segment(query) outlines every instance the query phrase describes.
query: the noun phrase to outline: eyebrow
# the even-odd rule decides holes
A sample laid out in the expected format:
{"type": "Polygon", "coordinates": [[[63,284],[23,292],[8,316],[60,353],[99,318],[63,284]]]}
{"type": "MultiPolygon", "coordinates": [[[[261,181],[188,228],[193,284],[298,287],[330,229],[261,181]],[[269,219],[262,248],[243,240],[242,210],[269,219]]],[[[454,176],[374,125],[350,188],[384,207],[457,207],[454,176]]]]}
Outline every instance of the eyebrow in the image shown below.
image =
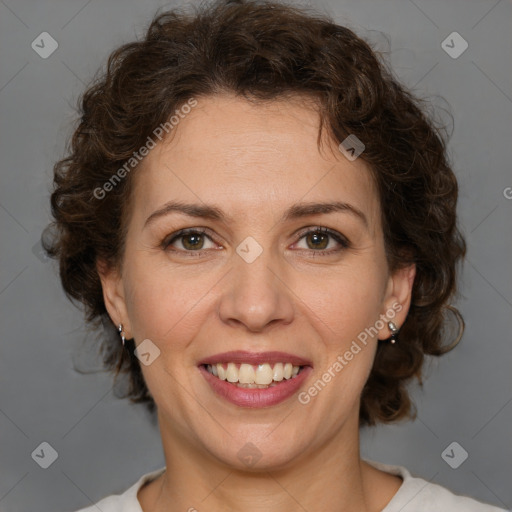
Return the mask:
{"type": "MultiPolygon", "coordinates": [[[[323,214],[327,214],[337,212],[349,213],[363,222],[366,228],[368,228],[368,220],[364,213],[356,207],[348,203],[339,201],[334,202],[312,203],[301,203],[293,205],[286,210],[279,221],[284,222],[309,216],[323,214]]],[[[232,222],[233,218],[225,213],[219,208],[215,206],[202,204],[193,204],[174,201],[170,201],[154,212],[146,219],[144,227],[146,227],[157,219],[174,212],[181,213],[193,217],[226,222],[232,222]]]]}

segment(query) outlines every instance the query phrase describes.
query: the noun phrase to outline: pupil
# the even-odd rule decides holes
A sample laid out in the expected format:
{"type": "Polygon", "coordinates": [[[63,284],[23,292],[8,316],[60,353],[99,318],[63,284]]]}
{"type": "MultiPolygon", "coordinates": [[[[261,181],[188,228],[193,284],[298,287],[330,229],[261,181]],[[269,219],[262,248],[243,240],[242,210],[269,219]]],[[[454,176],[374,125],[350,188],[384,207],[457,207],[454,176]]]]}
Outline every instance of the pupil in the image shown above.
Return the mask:
{"type": "Polygon", "coordinates": [[[201,241],[201,235],[193,234],[184,237],[185,243],[184,242],[185,247],[190,246],[189,248],[197,248],[198,243],[202,242],[201,241]],[[189,245],[189,240],[196,240],[190,244],[189,245]]]}
{"type": "MultiPolygon", "coordinates": [[[[314,238],[315,242],[319,242],[318,241],[319,238],[323,238],[323,241],[325,242],[327,238],[326,235],[319,233],[314,233],[310,235],[310,236],[314,238]]],[[[325,244],[325,243],[319,248],[323,249],[326,247],[325,244]]],[[[318,248],[320,246],[318,245],[314,245],[314,247],[318,248]]]]}

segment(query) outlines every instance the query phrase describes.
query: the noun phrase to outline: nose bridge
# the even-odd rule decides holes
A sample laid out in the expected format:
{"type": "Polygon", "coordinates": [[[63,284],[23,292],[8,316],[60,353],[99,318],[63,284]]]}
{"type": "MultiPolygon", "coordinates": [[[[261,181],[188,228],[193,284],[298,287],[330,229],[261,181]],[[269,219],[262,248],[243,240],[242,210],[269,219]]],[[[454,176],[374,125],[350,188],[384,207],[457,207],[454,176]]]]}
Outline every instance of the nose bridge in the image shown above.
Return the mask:
{"type": "Polygon", "coordinates": [[[261,330],[269,323],[278,320],[290,323],[293,313],[293,306],[290,292],[284,284],[284,275],[280,275],[284,270],[282,263],[271,248],[264,248],[254,237],[247,237],[236,247],[236,254],[233,254],[233,265],[230,277],[228,288],[222,298],[220,308],[221,319],[225,322],[239,322],[245,325],[249,330],[261,330]]]}

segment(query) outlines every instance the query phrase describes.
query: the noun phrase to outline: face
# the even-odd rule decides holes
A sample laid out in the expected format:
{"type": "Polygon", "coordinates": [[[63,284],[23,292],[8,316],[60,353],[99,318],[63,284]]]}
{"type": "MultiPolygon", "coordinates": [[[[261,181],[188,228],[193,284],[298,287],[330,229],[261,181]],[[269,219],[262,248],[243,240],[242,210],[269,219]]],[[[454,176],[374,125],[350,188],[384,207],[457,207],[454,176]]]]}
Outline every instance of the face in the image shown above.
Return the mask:
{"type": "Polygon", "coordinates": [[[261,455],[260,467],[283,467],[336,442],[339,447],[357,436],[360,393],[369,375],[378,341],[391,336],[384,315],[400,326],[406,317],[414,274],[413,267],[390,275],[385,255],[379,199],[369,171],[361,157],[351,162],[326,137],[319,149],[317,142],[319,117],[312,105],[298,99],[255,105],[228,95],[200,98],[197,105],[173,130],[173,138],[154,147],[134,173],[125,249],[121,268],[101,272],[106,304],[114,323],[122,323],[127,337],[133,337],[138,346],[144,341],[150,364],[141,366],[146,383],[157,405],[163,441],[188,449],[205,458],[243,469],[243,455],[251,442],[261,455]],[[202,363],[221,361],[233,380],[238,374],[225,366],[231,361],[240,372],[239,379],[268,378],[268,361],[272,377],[279,378],[279,362],[303,366],[297,375],[267,388],[240,388],[209,373],[202,363]],[[247,355],[217,356],[230,351],[246,351],[247,355]],[[198,206],[180,210],[175,204],[198,206]],[[314,206],[327,204],[337,203],[338,208],[314,206]]]}

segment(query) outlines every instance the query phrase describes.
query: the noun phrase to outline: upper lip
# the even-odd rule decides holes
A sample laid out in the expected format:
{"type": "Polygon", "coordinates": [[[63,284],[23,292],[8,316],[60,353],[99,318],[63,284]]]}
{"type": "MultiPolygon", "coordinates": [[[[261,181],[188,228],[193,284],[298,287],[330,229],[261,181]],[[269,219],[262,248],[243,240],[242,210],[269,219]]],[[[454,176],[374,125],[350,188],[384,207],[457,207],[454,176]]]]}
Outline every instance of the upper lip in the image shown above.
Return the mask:
{"type": "Polygon", "coordinates": [[[198,362],[198,366],[202,365],[224,363],[246,363],[254,365],[268,363],[291,363],[295,366],[312,366],[312,363],[308,360],[293,354],[277,351],[260,352],[238,351],[230,351],[209,356],[198,362]]]}

